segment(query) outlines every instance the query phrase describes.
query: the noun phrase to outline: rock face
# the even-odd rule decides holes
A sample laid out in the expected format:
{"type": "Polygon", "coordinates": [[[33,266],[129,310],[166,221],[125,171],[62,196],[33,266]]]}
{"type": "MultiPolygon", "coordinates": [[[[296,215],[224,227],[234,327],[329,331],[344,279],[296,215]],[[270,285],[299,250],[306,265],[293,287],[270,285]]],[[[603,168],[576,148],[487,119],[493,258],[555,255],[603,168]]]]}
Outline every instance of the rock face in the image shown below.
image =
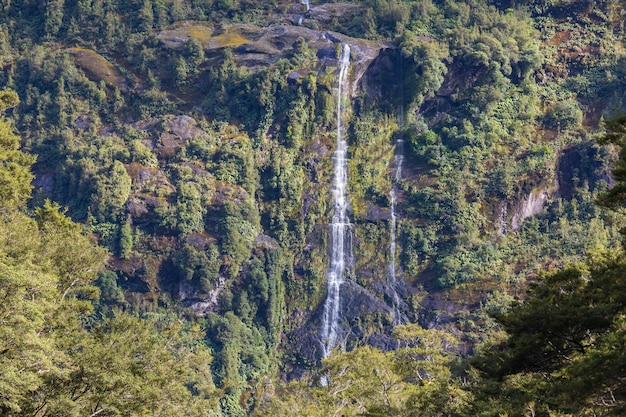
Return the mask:
{"type": "MultiPolygon", "coordinates": [[[[354,93],[360,81],[374,60],[385,50],[392,48],[390,43],[357,39],[336,32],[315,30],[304,26],[282,25],[263,27],[247,24],[225,24],[215,28],[209,28],[196,24],[182,25],[160,32],[158,36],[167,48],[179,49],[196,32],[212,35],[200,41],[208,53],[232,47],[234,60],[240,65],[254,71],[269,67],[280,59],[289,58],[303,41],[308,47],[315,50],[318,58],[318,68],[308,68],[308,71],[325,71],[327,66],[335,66],[340,44],[349,44],[351,52],[351,73],[348,91],[354,93]],[[204,28],[201,32],[198,27],[204,28]]],[[[311,9],[311,15],[321,17],[330,16],[331,11],[325,10],[332,5],[311,9]]]]}
{"type": "Polygon", "coordinates": [[[305,18],[308,20],[323,23],[330,23],[335,19],[349,20],[355,17],[362,11],[362,7],[356,4],[338,3],[329,3],[313,7],[306,13],[305,18]]]}
{"type": "Polygon", "coordinates": [[[516,206],[512,220],[512,224],[511,225],[513,230],[519,230],[524,220],[539,213],[543,210],[545,204],[548,199],[548,194],[547,190],[544,189],[540,190],[535,190],[530,193],[516,206]]]}
{"type": "MultiPolygon", "coordinates": [[[[210,27],[198,22],[183,22],[157,35],[165,48],[181,49],[192,36],[201,43],[207,57],[218,62],[224,49],[230,49],[235,63],[253,72],[269,68],[281,59],[289,59],[305,46],[315,58],[287,75],[287,82],[296,82],[312,73],[318,74],[318,81],[327,75],[331,81],[338,68],[339,55],[343,44],[350,47],[350,66],[344,90],[349,96],[381,97],[394,89],[379,81],[383,79],[391,83],[398,82],[395,78],[397,51],[388,43],[353,38],[336,32],[315,29],[315,22],[331,21],[336,15],[346,19],[361,9],[357,5],[322,5],[306,11],[304,5],[293,5],[293,20],[296,24],[302,14],[303,26],[281,23],[266,27],[244,24],[224,24],[210,27]]],[[[349,347],[366,340],[371,345],[387,350],[396,347],[390,335],[393,325],[389,319],[395,313],[386,301],[385,288],[376,288],[377,283],[360,285],[352,278],[342,286],[341,326],[348,330],[347,335],[339,344],[349,347]]],[[[289,320],[293,332],[286,335],[295,355],[302,359],[296,360],[305,368],[316,362],[320,357],[319,329],[323,306],[323,301],[313,311],[295,310],[289,320]]],[[[165,123],[151,147],[161,160],[174,157],[183,146],[197,135],[202,135],[193,119],[186,116],[178,116],[165,123]]],[[[225,283],[220,281],[215,290],[199,298],[187,284],[180,284],[176,289],[183,304],[199,314],[214,310],[219,303],[220,293],[225,283]]],[[[210,203],[219,206],[229,201],[237,203],[250,198],[242,188],[222,181],[215,181],[215,192],[210,203]]],[[[368,208],[365,220],[386,222],[390,219],[388,209],[371,204],[368,208]]],[[[268,236],[259,233],[254,240],[254,249],[273,250],[280,245],[268,236]]],[[[325,144],[311,144],[311,151],[326,159],[331,158],[331,152],[325,144]]],[[[139,198],[132,205],[138,216],[150,208],[139,198]]],[[[138,129],[151,129],[144,125],[138,129]]],[[[299,372],[296,364],[294,372],[299,372]]]]}
{"type": "MultiPolygon", "coordinates": [[[[340,288],[342,302],[340,315],[343,319],[340,323],[341,327],[348,330],[337,343],[337,348],[351,349],[364,341],[373,346],[382,350],[390,350],[396,348],[396,341],[390,336],[393,326],[389,318],[393,313],[392,308],[377,294],[351,280],[346,280],[340,288]]],[[[290,344],[297,345],[297,353],[302,356],[301,362],[309,364],[315,363],[322,355],[322,343],[320,339],[318,325],[321,321],[321,317],[323,313],[323,304],[322,302],[309,318],[301,311],[297,312],[298,317],[292,317],[291,320],[302,323],[293,332],[287,335],[290,344]]],[[[294,371],[294,377],[299,371],[297,365],[294,371]]]]}

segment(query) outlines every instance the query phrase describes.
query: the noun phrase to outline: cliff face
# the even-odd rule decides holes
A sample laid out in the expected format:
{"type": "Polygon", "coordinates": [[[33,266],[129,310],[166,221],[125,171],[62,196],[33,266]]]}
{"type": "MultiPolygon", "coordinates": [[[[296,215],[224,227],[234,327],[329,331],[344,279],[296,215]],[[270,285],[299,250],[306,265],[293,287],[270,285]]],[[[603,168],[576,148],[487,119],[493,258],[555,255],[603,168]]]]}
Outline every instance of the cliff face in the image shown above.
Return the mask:
{"type": "MultiPolygon", "coordinates": [[[[221,65],[225,49],[231,50],[233,63],[252,74],[270,70],[305,50],[310,58],[283,75],[287,84],[298,88],[313,77],[317,90],[325,92],[328,101],[334,101],[340,44],[350,45],[351,55],[347,84],[350,155],[350,214],[355,255],[353,274],[342,288],[340,322],[345,338],[339,342],[346,348],[365,342],[382,349],[394,349],[395,341],[390,337],[397,316],[405,320],[420,320],[424,325],[449,327],[472,306],[473,301],[458,299],[450,302],[450,293],[429,283],[434,272],[424,261],[421,271],[404,274],[406,233],[402,226],[428,221],[427,215],[413,212],[407,192],[409,185],[430,186],[432,167],[409,149],[399,185],[399,268],[402,285],[397,289],[389,282],[390,242],[389,194],[393,181],[392,164],[394,138],[402,134],[398,111],[406,105],[402,92],[407,72],[418,71],[421,63],[402,57],[400,49],[388,43],[354,38],[339,33],[310,28],[324,21],[324,10],[311,9],[304,26],[280,24],[268,27],[245,24],[223,24],[212,26],[197,22],[180,22],[156,35],[166,50],[183,51],[192,38],[199,41],[212,67],[221,65]],[[377,194],[372,195],[359,191],[364,176],[376,170],[377,194]],[[364,123],[361,118],[374,108],[387,114],[382,118],[364,123]]],[[[168,233],[139,245],[151,251],[115,260],[112,265],[124,279],[125,287],[151,300],[162,290],[170,290],[183,305],[200,314],[220,311],[233,286],[240,286],[234,276],[245,277],[249,271],[246,262],[233,264],[229,253],[221,253],[218,268],[208,284],[202,284],[196,273],[183,280],[180,251],[187,246],[202,254],[224,242],[223,229],[226,208],[230,203],[255,205],[253,216],[261,216],[261,224],[249,223],[253,230],[248,250],[258,255],[285,250],[275,239],[270,203],[253,197],[258,185],[218,173],[208,161],[179,159],[201,143],[209,143],[212,160],[228,154],[240,160],[239,169],[249,171],[250,179],[271,169],[270,155],[277,150],[270,143],[262,144],[254,161],[232,148],[252,146],[246,133],[223,127],[212,131],[199,125],[194,117],[167,115],[159,119],[140,119],[127,126],[143,135],[141,143],[156,159],[125,164],[133,186],[124,208],[130,222],[139,227],[162,223],[165,215],[175,215],[185,184],[179,180],[181,168],[192,176],[205,206],[200,219],[206,226],[174,238],[168,233]]],[[[295,283],[311,287],[306,304],[299,305],[297,292],[287,296],[288,311],[283,348],[294,355],[296,368],[317,362],[320,357],[319,329],[325,294],[325,277],[329,255],[327,219],[333,214],[330,190],[333,121],[316,128],[312,121],[302,139],[302,158],[309,158],[295,218],[305,223],[315,209],[317,218],[302,236],[299,246],[287,248],[301,254],[292,258],[295,283]]],[[[572,171],[582,155],[566,148],[559,157],[559,177],[537,177],[531,181],[534,188],[491,201],[485,218],[501,236],[519,230],[525,220],[541,212],[554,196],[573,197],[572,171]]],[[[480,66],[464,68],[454,61],[447,63],[446,74],[436,92],[422,102],[411,118],[420,118],[430,129],[442,125],[459,104],[459,93],[480,86],[488,70],[480,66]]],[[[279,141],[284,132],[282,114],[267,129],[268,138],[279,141]]],[[[119,128],[101,125],[100,136],[120,134],[119,128]]],[[[82,117],[79,128],[85,130],[93,128],[88,118],[82,117]]],[[[320,96],[310,95],[309,100],[319,105],[320,96]]],[[[180,229],[181,220],[171,222],[172,227],[180,229]]],[[[44,178],[53,183],[56,178],[47,174],[44,178]]],[[[592,182],[599,178],[589,173],[592,182]]]]}
{"type": "MultiPolygon", "coordinates": [[[[312,367],[320,357],[319,329],[324,305],[329,258],[338,81],[342,44],[351,48],[342,119],[348,144],[348,213],[353,256],[350,275],[341,289],[340,324],[346,349],[365,342],[386,350],[396,347],[390,333],[399,322],[409,321],[447,329],[465,337],[467,352],[481,336],[486,300],[502,303],[539,270],[581,252],[591,223],[606,225],[600,214],[589,208],[595,192],[610,182],[607,152],[597,147],[585,130],[597,128],[610,91],[621,88],[620,46],[600,63],[596,55],[612,48],[606,40],[591,40],[583,24],[554,21],[546,35],[537,33],[530,18],[488,5],[468,9],[433,5],[431,11],[404,3],[373,10],[362,5],[329,3],[313,6],[280,2],[258,14],[236,19],[226,7],[204,22],[201,14],[129,17],[118,22],[125,30],[107,32],[108,42],[68,33],[53,51],[40,48],[0,75],[15,82],[25,100],[18,113],[19,128],[29,133],[25,141],[41,156],[37,169],[38,198],[57,198],[112,251],[111,266],[128,295],[127,302],[148,310],[171,298],[203,317],[233,313],[246,327],[259,332],[259,343],[271,350],[280,345],[295,368],[312,367]],[[603,85],[591,88],[595,79],[604,77],[603,85]],[[403,172],[397,174],[399,156],[403,172]]],[[[609,225],[595,236],[608,242],[609,225]]]]}
{"type": "MultiPolygon", "coordinates": [[[[253,268],[249,259],[263,259],[279,252],[294,264],[283,266],[294,274],[283,278],[307,289],[309,299],[302,303],[298,292],[286,293],[288,308],[284,349],[294,353],[302,363],[314,363],[320,358],[318,334],[325,293],[328,245],[328,219],[332,216],[330,192],[334,122],[332,116],[325,120],[320,107],[327,106],[326,112],[333,112],[339,49],[346,43],[352,51],[346,85],[348,136],[356,154],[358,138],[353,138],[357,115],[367,107],[391,98],[391,91],[398,91],[397,72],[398,50],[389,43],[357,39],[335,32],[301,26],[280,24],[268,27],[245,24],[222,24],[214,26],[186,20],[156,34],[164,53],[185,53],[192,39],[200,44],[208,64],[197,71],[198,80],[211,88],[207,72],[222,65],[226,48],[237,68],[252,78],[270,72],[291,59],[290,71],[279,70],[286,90],[296,90],[305,85],[311,90],[301,114],[285,115],[289,108],[281,111],[266,129],[267,138],[254,145],[248,133],[224,124],[207,125],[202,113],[211,114],[213,104],[194,101],[201,96],[186,85],[167,85],[173,97],[185,98],[196,110],[196,115],[167,113],[154,117],[134,117],[117,126],[82,115],[74,124],[81,132],[96,131],[100,141],[117,141],[132,133],[135,156],[124,163],[132,189],[118,209],[133,230],[134,245],[130,253],[117,252],[109,265],[118,273],[121,285],[143,303],[155,303],[163,291],[169,292],[186,307],[200,315],[223,311],[241,289],[259,284],[249,277],[253,268]],[[283,192],[302,181],[291,198],[297,201],[289,215],[288,234],[300,228],[296,222],[311,224],[289,248],[275,240],[280,236],[274,226],[284,207],[273,207],[284,202],[283,192]],[[311,111],[311,120],[302,135],[300,149],[289,155],[280,149],[289,117],[304,118],[311,111]],[[307,163],[295,183],[279,185],[287,167],[280,165],[291,157],[307,163]],[[241,241],[243,246],[226,249],[231,239],[241,241]],[[298,65],[292,58],[299,53],[307,57],[298,65]],[[278,179],[265,184],[270,173],[278,179]],[[234,249],[244,252],[239,256],[232,253],[234,249]],[[277,201],[271,197],[279,188],[277,201]]],[[[373,228],[385,235],[390,215],[385,202],[367,202],[368,211],[357,214],[350,208],[356,253],[355,271],[342,290],[341,325],[348,337],[340,343],[348,347],[364,340],[384,349],[392,348],[390,317],[393,313],[386,285],[388,236],[377,242],[362,234],[365,227],[373,228]],[[378,252],[376,260],[360,254],[378,252]]],[[[377,165],[381,175],[386,176],[395,121],[391,120],[377,139],[377,165]]],[[[128,93],[143,92],[148,88],[142,80],[124,79],[115,71],[128,93]]],[[[81,60],[93,56],[89,74],[98,78],[98,62],[108,62],[94,51],[84,50],[81,60]]],[[[54,184],[58,175],[41,175],[42,191],[49,196],[55,195],[54,184]]],[[[329,11],[324,6],[310,11],[305,23],[323,22],[329,11]]],[[[103,241],[112,237],[97,229],[97,234],[103,241]]],[[[274,295],[275,304],[284,295],[274,295]]],[[[380,178],[383,183],[390,184],[389,178],[380,178]]],[[[247,289],[250,298],[258,296],[247,289]]],[[[259,310],[259,316],[271,313],[259,310]]],[[[272,308],[267,304],[256,308],[272,308]]],[[[373,144],[363,144],[364,150],[373,144]]],[[[262,107],[260,113],[270,110],[262,107]]]]}

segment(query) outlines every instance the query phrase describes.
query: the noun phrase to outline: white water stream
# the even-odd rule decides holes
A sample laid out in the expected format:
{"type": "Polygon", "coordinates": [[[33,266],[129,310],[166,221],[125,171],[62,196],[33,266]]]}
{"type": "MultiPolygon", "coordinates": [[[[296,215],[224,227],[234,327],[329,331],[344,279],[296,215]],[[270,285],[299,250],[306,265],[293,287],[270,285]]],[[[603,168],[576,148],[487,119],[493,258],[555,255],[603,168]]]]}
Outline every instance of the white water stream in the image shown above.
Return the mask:
{"type": "Polygon", "coordinates": [[[348,203],[346,194],[347,182],[347,143],[343,137],[342,114],[342,108],[343,92],[348,73],[350,56],[350,48],[347,44],[343,44],[339,63],[340,67],[338,83],[337,104],[337,118],[336,149],[333,155],[334,169],[334,184],[332,192],[334,199],[334,213],[330,227],[331,235],[331,261],[327,279],[327,296],[324,307],[320,336],[323,358],[327,357],[338,342],[341,301],[341,288],[346,272],[346,268],[352,263],[352,254],[350,234],[350,223],[347,214],[348,203]]]}
{"type": "MultiPolygon", "coordinates": [[[[390,198],[391,202],[390,207],[391,218],[390,225],[390,244],[389,281],[389,289],[393,304],[393,324],[396,326],[402,323],[402,317],[399,310],[401,299],[398,294],[398,290],[401,285],[401,283],[396,264],[397,241],[396,237],[397,233],[397,215],[396,211],[397,195],[397,184],[402,178],[402,168],[404,157],[404,141],[402,136],[399,136],[396,141],[393,161],[394,171],[394,182],[390,194],[390,198]]],[[[404,119],[403,108],[401,105],[398,111],[398,128],[403,129],[404,119]]]]}

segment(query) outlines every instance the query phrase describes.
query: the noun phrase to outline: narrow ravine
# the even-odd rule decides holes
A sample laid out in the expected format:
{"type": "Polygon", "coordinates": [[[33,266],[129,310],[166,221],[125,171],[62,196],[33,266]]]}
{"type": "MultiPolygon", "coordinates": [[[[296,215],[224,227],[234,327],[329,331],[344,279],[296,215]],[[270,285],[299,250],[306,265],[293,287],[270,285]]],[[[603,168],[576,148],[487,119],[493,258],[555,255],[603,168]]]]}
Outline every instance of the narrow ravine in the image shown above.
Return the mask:
{"type": "Polygon", "coordinates": [[[343,44],[339,63],[340,67],[338,82],[337,103],[337,116],[336,149],[333,155],[334,169],[334,182],[332,191],[334,200],[334,212],[330,226],[331,238],[331,261],[327,279],[327,297],[325,302],[320,333],[320,339],[322,351],[322,358],[326,358],[337,344],[339,335],[341,299],[341,286],[344,281],[347,267],[351,264],[352,254],[350,231],[351,226],[347,214],[348,205],[346,191],[348,182],[347,167],[347,143],[343,136],[342,109],[342,102],[350,61],[350,48],[347,44],[343,44]]]}

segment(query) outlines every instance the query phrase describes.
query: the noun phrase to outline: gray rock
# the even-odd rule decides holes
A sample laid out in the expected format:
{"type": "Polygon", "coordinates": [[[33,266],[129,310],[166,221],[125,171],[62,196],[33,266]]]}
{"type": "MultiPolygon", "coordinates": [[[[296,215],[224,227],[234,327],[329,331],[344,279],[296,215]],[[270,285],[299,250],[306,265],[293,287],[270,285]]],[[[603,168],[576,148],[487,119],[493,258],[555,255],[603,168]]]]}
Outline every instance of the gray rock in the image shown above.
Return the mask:
{"type": "MultiPolygon", "coordinates": [[[[314,72],[326,71],[327,67],[336,67],[337,51],[337,43],[347,43],[351,49],[351,71],[349,91],[353,94],[361,78],[375,59],[380,55],[381,51],[392,48],[390,43],[353,38],[336,32],[317,30],[301,26],[281,25],[262,27],[249,24],[224,24],[215,30],[213,39],[203,44],[207,51],[216,50],[232,47],[234,58],[238,64],[254,72],[270,66],[280,59],[289,58],[301,41],[305,41],[308,47],[315,50],[320,62],[317,68],[307,68],[314,72]],[[235,46],[229,39],[234,39],[240,43],[235,46]]],[[[345,4],[335,4],[315,7],[307,13],[322,22],[335,16],[344,16],[357,10],[360,6],[345,4]]],[[[176,28],[162,31],[159,35],[167,48],[178,48],[182,42],[188,37],[181,35],[179,40],[175,34],[176,28]]],[[[187,29],[182,26],[178,30],[182,32],[187,29]]]]}

